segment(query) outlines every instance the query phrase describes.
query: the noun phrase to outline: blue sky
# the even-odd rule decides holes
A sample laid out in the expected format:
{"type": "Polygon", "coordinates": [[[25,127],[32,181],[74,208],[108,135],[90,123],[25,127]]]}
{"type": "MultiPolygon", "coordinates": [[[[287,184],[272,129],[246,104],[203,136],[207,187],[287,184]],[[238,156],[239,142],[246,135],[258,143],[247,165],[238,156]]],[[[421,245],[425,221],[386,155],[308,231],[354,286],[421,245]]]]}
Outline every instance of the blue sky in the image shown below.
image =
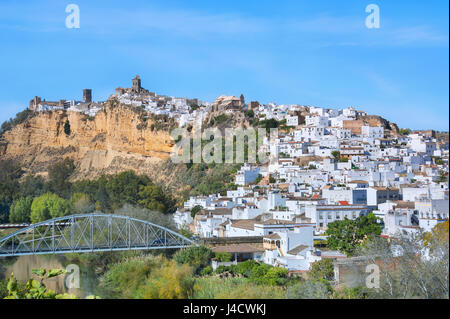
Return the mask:
{"type": "Polygon", "coordinates": [[[123,1],[60,1],[22,1],[2,0],[0,4],[0,77],[0,121],[4,121],[26,107],[33,96],[38,95],[48,100],[81,99],[83,88],[92,88],[95,101],[105,99],[119,86],[128,87],[136,74],[141,75],[143,86],[151,91],[172,96],[191,97],[212,101],[221,94],[236,95],[243,93],[248,101],[287,103],[339,108],[353,106],[396,122],[402,128],[448,130],[449,70],[448,2],[440,0],[418,1],[331,0],[305,1],[230,0],[148,1],[131,0],[123,1]],[[365,28],[366,5],[376,3],[380,8],[381,27],[376,29],[365,28]],[[65,28],[66,5],[76,3],[80,9],[80,29],[65,28]]]}

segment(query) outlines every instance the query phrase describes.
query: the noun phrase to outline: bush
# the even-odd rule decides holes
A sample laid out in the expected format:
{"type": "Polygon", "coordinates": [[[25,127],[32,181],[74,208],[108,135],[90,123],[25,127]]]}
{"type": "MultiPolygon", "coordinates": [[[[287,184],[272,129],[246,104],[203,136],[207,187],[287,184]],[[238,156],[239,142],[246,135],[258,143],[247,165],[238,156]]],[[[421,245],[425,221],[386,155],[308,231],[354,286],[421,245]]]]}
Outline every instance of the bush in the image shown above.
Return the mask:
{"type": "Polygon", "coordinates": [[[206,277],[196,279],[195,288],[195,292],[193,296],[194,299],[280,299],[285,298],[285,292],[283,287],[267,285],[258,285],[250,282],[245,278],[228,278],[206,277]]]}
{"type": "Polygon", "coordinates": [[[227,262],[231,261],[232,255],[230,253],[224,252],[217,252],[213,255],[215,255],[215,259],[219,261],[220,262],[227,262]]]}
{"type": "Polygon", "coordinates": [[[206,267],[200,271],[200,275],[203,276],[207,276],[212,274],[213,272],[212,267],[210,266],[208,266],[206,267]]]}
{"type": "Polygon", "coordinates": [[[228,116],[225,114],[220,114],[219,116],[215,117],[214,121],[216,125],[219,124],[226,122],[228,120],[228,116]]]}
{"type": "Polygon", "coordinates": [[[322,259],[318,261],[317,261],[312,264],[311,269],[308,274],[309,279],[314,280],[325,280],[332,281],[334,278],[334,270],[333,261],[330,259],[322,259]]]}
{"type": "Polygon", "coordinates": [[[256,262],[252,260],[247,260],[247,261],[238,263],[235,265],[225,266],[221,265],[216,268],[216,273],[218,274],[226,272],[230,272],[234,275],[241,275],[249,279],[249,281],[256,284],[271,285],[283,285],[287,284],[289,280],[288,276],[288,270],[284,268],[274,267],[270,265],[266,264],[261,264],[256,262]]]}
{"type": "Polygon", "coordinates": [[[209,265],[211,259],[213,254],[211,250],[204,246],[193,246],[183,249],[179,250],[174,256],[174,260],[179,264],[187,264],[193,267],[196,272],[209,265]]]}
{"type": "Polygon", "coordinates": [[[67,118],[64,124],[64,132],[68,137],[71,133],[71,130],[70,123],[68,119],[67,118]]]}
{"type": "Polygon", "coordinates": [[[151,256],[147,257],[138,257],[127,259],[111,266],[109,270],[105,273],[101,287],[110,298],[143,298],[147,299],[162,298],[187,298],[193,295],[194,289],[194,280],[192,277],[192,268],[187,265],[183,265],[177,266],[174,261],[168,260],[164,257],[160,256],[151,256]]]}
{"type": "Polygon", "coordinates": [[[298,283],[288,288],[287,295],[288,299],[329,299],[330,295],[330,291],[326,284],[322,282],[318,281],[313,281],[309,280],[307,281],[298,283]]]}

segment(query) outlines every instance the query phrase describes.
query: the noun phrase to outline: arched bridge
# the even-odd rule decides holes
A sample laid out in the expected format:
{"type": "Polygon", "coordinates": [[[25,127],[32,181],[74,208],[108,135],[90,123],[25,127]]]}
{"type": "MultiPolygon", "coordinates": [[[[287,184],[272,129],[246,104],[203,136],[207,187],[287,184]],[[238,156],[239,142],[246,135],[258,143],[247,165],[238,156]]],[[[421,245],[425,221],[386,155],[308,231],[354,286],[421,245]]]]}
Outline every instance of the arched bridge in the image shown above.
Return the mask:
{"type": "Polygon", "coordinates": [[[0,257],[27,255],[90,252],[132,250],[144,250],[174,248],[181,248],[196,245],[193,241],[167,228],[145,221],[125,216],[94,213],[90,214],[74,215],[62,217],[34,224],[10,234],[0,239],[0,257]]]}

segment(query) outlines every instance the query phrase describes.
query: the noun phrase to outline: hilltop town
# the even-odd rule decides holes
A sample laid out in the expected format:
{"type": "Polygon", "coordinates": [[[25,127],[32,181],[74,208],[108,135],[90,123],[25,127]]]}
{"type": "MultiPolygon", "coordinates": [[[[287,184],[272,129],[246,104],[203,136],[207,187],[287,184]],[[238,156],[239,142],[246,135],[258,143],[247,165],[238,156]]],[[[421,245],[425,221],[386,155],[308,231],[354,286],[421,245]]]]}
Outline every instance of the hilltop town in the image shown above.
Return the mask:
{"type": "MultiPolygon", "coordinates": [[[[218,114],[229,116],[240,114],[246,119],[254,122],[271,120],[284,129],[279,131],[275,139],[265,140],[265,144],[276,160],[264,165],[244,163],[234,177],[234,187],[222,193],[192,196],[172,215],[178,229],[186,229],[204,240],[223,242],[214,251],[230,253],[233,258],[228,264],[250,259],[285,268],[292,272],[308,271],[314,262],[326,258],[345,259],[346,255],[339,251],[318,248],[318,243],[327,241],[326,230],[331,222],[348,219],[352,220],[371,214],[375,215],[382,227],[382,236],[392,238],[405,234],[431,230],[438,224],[449,219],[448,174],[449,144],[442,134],[431,130],[413,132],[399,128],[396,124],[352,107],[336,109],[299,105],[262,104],[256,101],[246,102],[242,93],[239,97],[222,95],[212,102],[159,95],[142,88],[140,76],[135,76],[131,88],[117,88],[107,101],[93,102],[91,89],[83,89],[83,101],[63,100],[52,102],[35,96],[30,102],[29,109],[34,112],[62,111],[83,113],[94,118],[108,102],[116,101],[121,105],[138,109],[144,112],[173,119],[178,127],[203,125],[218,114]]],[[[214,267],[221,265],[216,261],[214,267]]]]}

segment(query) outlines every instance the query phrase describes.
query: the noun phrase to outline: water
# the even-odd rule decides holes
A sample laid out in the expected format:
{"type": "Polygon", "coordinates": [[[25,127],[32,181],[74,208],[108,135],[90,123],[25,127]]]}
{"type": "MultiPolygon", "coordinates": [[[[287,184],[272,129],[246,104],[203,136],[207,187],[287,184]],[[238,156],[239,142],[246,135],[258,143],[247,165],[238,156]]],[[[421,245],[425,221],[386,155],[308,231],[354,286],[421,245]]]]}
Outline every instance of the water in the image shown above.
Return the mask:
{"type": "MultiPolygon", "coordinates": [[[[42,268],[47,269],[65,269],[71,262],[63,255],[32,255],[9,258],[0,258],[0,279],[8,279],[13,272],[15,278],[19,281],[24,282],[31,278],[36,278],[38,277],[32,274],[32,270],[42,268]]],[[[62,275],[51,278],[46,278],[43,282],[48,288],[53,290],[57,293],[68,293],[73,294],[81,298],[85,298],[86,296],[93,295],[98,283],[98,276],[92,268],[84,264],[74,263],[80,268],[80,288],[67,288],[65,281],[66,275],[62,275]]]]}

